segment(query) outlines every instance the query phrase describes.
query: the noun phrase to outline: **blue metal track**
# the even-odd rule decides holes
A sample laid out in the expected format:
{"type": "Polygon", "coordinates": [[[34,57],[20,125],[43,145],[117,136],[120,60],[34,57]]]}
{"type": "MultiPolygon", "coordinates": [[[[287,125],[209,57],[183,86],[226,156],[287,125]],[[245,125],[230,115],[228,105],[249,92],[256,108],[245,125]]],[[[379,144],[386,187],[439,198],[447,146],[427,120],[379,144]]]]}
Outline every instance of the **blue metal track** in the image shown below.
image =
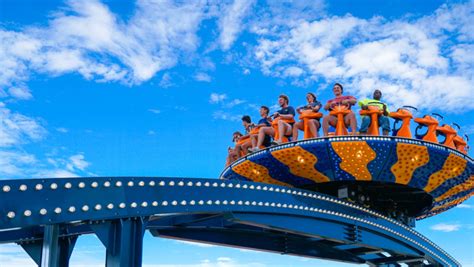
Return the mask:
{"type": "Polygon", "coordinates": [[[39,266],[67,266],[77,238],[83,234],[96,234],[106,248],[106,266],[141,266],[143,237],[145,231],[149,230],[156,237],[174,238],[237,247],[247,248],[301,256],[380,266],[397,266],[401,263],[412,265],[459,266],[458,262],[435,244],[414,230],[398,222],[363,207],[322,194],[298,189],[251,182],[187,178],[81,178],[6,180],[0,181],[0,243],[19,243],[39,266]]]}

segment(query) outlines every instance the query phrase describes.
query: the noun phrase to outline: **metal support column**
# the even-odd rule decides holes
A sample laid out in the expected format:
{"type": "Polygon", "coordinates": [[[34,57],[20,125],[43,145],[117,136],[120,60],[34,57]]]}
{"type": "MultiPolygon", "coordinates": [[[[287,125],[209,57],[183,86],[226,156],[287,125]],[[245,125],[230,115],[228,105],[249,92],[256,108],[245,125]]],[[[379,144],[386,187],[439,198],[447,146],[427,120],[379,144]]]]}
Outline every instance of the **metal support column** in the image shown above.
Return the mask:
{"type": "Polygon", "coordinates": [[[146,226],[147,219],[139,217],[140,218],[119,219],[98,224],[90,225],[106,248],[106,267],[126,267],[131,266],[138,267],[142,265],[142,259],[143,237],[146,226]]]}
{"type": "Polygon", "coordinates": [[[40,267],[57,267],[59,263],[59,248],[58,243],[59,225],[55,224],[53,225],[48,225],[44,226],[44,235],[42,249],[41,258],[41,262],[40,267]]]}
{"type": "Polygon", "coordinates": [[[60,238],[59,241],[59,266],[64,267],[68,267],[70,258],[71,255],[75,245],[78,238],[78,236],[71,236],[69,237],[60,238]]]}

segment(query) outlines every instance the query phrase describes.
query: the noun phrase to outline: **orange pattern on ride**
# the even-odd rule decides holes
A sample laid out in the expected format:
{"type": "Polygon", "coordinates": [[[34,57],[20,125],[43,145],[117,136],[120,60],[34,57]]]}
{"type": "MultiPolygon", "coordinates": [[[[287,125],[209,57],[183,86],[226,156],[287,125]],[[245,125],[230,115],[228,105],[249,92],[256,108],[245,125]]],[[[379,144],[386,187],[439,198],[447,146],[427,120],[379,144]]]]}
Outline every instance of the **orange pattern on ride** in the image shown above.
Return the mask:
{"type": "Polygon", "coordinates": [[[314,166],[317,162],[317,157],[299,146],[288,148],[281,150],[271,152],[272,156],[285,165],[289,167],[291,173],[294,175],[312,180],[318,183],[331,181],[328,177],[321,173],[316,170],[314,166]]]}
{"type": "Polygon", "coordinates": [[[474,175],[472,175],[468,180],[463,183],[452,188],[446,192],[442,195],[435,199],[438,202],[448,198],[461,192],[463,192],[471,190],[473,187],[474,189],[474,175]]]}
{"type": "Polygon", "coordinates": [[[431,210],[430,211],[430,212],[434,212],[443,209],[451,208],[460,204],[474,195],[474,192],[471,193],[465,196],[451,201],[443,205],[435,207],[431,210]]]}
{"type": "Polygon", "coordinates": [[[334,150],[342,160],[339,165],[341,169],[354,176],[358,180],[364,181],[368,181],[372,180],[372,176],[367,166],[370,162],[376,158],[376,154],[368,144],[364,141],[352,141],[350,142],[332,142],[332,146],[334,150]]]}
{"type": "Polygon", "coordinates": [[[464,172],[467,162],[466,160],[454,154],[450,154],[446,160],[441,170],[438,171],[430,176],[427,184],[423,190],[429,193],[434,190],[444,182],[449,179],[451,179],[458,176],[464,172]]]}
{"type": "Polygon", "coordinates": [[[406,185],[411,181],[414,171],[418,168],[428,163],[430,157],[426,146],[421,146],[412,144],[398,143],[396,148],[398,161],[391,167],[391,170],[396,179],[396,183],[406,185]]]}
{"type": "Polygon", "coordinates": [[[272,178],[269,174],[269,172],[267,168],[263,166],[247,160],[237,165],[232,168],[234,172],[255,182],[259,182],[277,185],[292,187],[292,186],[288,184],[272,178]]]}

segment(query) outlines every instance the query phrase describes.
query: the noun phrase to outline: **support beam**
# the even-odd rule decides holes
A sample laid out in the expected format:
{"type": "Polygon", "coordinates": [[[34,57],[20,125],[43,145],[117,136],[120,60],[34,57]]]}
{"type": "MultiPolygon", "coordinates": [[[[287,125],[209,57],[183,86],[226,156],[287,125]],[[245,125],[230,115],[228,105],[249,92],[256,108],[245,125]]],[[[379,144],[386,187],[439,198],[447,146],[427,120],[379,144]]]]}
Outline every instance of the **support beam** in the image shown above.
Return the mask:
{"type": "Polygon", "coordinates": [[[42,242],[43,241],[37,240],[36,241],[28,243],[20,243],[21,246],[34,262],[39,266],[40,266],[41,262],[42,242]]]}
{"type": "Polygon", "coordinates": [[[60,255],[58,238],[59,230],[59,225],[54,224],[52,225],[48,225],[44,226],[44,235],[41,256],[41,262],[40,267],[57,267],[59,263],[59,253],[60,255]]]}
{"type": "Polygon", "coordinates": [[[142,258],[143,238],[144,232],[146,228],[147,218],[137,217],[139,218],[120,219],[108,221],[98,224],[90,225],[106,248],[106,267],[124,267],[131,266],[138,267],[142,265],[142,258]]]}
{"type": "Polygon", "coordinates": [[[67,267],[69,266],[69,262],[71,255],[76,243],[78,237],[77,235],[75,236],[71,236],[59,238],[59,266],[63,267],[67,267]]]}

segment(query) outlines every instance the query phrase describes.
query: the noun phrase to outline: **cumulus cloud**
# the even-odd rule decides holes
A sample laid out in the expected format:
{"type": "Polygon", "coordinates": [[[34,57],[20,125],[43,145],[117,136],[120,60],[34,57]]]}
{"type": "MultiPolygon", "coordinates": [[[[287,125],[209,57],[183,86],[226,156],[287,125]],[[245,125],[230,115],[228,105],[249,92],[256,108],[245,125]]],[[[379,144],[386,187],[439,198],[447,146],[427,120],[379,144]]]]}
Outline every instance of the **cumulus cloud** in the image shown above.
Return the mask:
{"type": "MultiPolygon", "coordinates": [[[[0,176],[12,178],[23,177],[74,177],[86,170],[90,163],[86,161],[83,154],[79,154],[73,155],[68,158],[61,156],[55,155],[55,158],[50,158],[44,159],[40,156],[32,154],[23,149],[24,145],[41,141],[45,139],[48,133],[42,124],[40,119],[29,117],[11,110],[4,104],[0,102],[0,176]]],[[[68,132],[64,127],[55,129],[60,132],[68,132]]]]}
{"type": "Polygon", "coordinates": [[[29,89],[25,87],[12,87],[8,89],[9,94],[14,98],[23,100],[27,100],[32,98],[32,95],[29,89]]]}
{"type": "Polygon", "coordinates": [[[221,46],[223,50],[228,50],[232,45],[241,31],[243,26],[242,20],[251,8],[255,1],[253,0],[235,0],[232,4],[224,8],[224,15],[220,17],[219,23],[220,33],[219,40],[221,46]]]}
{"type": "Polygon", "coordinates": [[[45,136],[47,132],[45,128],[35,119],[29,117],[12,111],[8,108],[4,104],[0,102],[0,147],[10,147],[32,141],[36,141],[39,140],[45,136]]]}
{"type": "MultiPolygon", "coordinates": [[[[187,2],[179,5],[171,1],[156,1],[148,0],[138,1],[132,17],[126,21],[119,18],[104,4],[97,0],[88,1],[69,1],[66,8],[54,14],[47,27],[30,27],[21,32],[7,30],[0,28],[0,62],[2,69],[0,76],[0,88],[21,85],[28,80],[32,71],[53,75],[59,75],[70,72],[77,72],[87,79],[94,79],[98,81],[119,81],[129,84],[136,84],[150,79],[159,71],[173,67],[183,54],[191,53],[197,48],[199,41],[196,33],[202,19],[205,5],[201,2],[187,2]]],[[[18,97],[28,97],[27,91],[12,90],[12,94],[18,97]]]]}
{"type": "Polygon", "coordinates": [[[90,165],[90,163],[86,161],[84,155],[82,154],[77,154],[70,157],[69,158],[70,162],[68,165],[68,169],[72,171],[76,169],[79,170],[83,171],[84,169],[90,165]]]}
{"type": "Polygon", "coordinates": [[[408,104],[427,109],[433,109],[441,106],[448,111],[457,111],[461,106],[470,109],[474,109],[474,102],[468,100],[474,90],[473,53],[472,21],[474,17],[474,1],[461,4],[443,5],[432,15],[414,19],[403,19],[390,20],[380,17],[365,19],[358,18],[349,14],[344,16],[329,16],[319,19],[301,19],[298,23],[286,28],[280,28],[276,31],[255,31],[259,38],[253,52],[264,74],[284,78],[289,78],[299,82],[309,82],[323,79],[329,82],[338,81],[346,85],[347,91],[360,97],[369,95],[376,87],[383,89],[385,99],[390,103],[397,106],[408,104]],[[452,37],[458,40],[453,44],[452,37]]]}

